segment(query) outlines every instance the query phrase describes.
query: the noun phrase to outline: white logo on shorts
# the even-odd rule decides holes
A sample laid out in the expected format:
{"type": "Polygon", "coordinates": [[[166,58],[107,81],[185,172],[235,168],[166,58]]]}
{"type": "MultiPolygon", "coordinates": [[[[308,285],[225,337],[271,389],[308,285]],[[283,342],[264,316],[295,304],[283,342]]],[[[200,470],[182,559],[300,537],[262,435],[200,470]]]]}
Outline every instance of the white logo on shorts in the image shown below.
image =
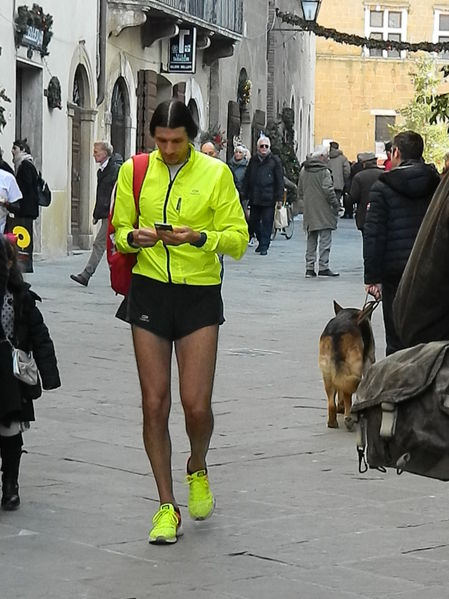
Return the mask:
{"type": "Polygon", "coordinates": [[[150,319],[149,315],[143,314],[138,318],[143,322],[149,322],[150,320],[150,319]]]}

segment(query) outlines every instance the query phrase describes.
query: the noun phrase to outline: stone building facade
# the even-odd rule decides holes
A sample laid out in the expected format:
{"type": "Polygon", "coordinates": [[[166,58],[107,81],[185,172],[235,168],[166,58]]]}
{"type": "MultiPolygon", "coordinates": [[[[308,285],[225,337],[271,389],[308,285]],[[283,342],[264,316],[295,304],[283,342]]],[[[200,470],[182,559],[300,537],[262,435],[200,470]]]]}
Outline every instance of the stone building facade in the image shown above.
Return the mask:
{"type": "Polygon", "coordinates": [[[302,159],[312,146],[314,41],[308,33],[298,33],[294,38],[280,29],[275,9],[292,10],[300,5],[292,0],[206,0],[202,2],[191,0],[43,0],[42,14],[51,16],[51,38],[45,51],[39,45],[45,25],[32,23],[24,37],[17,37],[21,14],[33,6],[22,0],[3,0],[0,9],[0,88],[4,88],[13,102],[5,105],[6,125],[0,135],[0,144],[7,160],[13,139],[27,137],[36,161],[53,192],[53,201],[36,222],[35,247],[44,255],[58,255],[76,248],[89,249],[95,232],[92,223],[92,211],[95,200],[96,168],[91,154],[94,140],[107,139],[126,158],[136,152],[151,150],[154,144],[147,129],[154,109],[160,101],[176,96],[188,105],[203,131],[219,128],[226,144],[220,156],[224,161],[233,153],[233,140],[240,139],[251,149],[270,119],[275,121],[285,107],[293,109],[298,159],[302,159]],[[55,82],[61,86],[60,103],[54,101],[55,82]]]}
{"type": "MultiPolygon", "coordinates": [[[[350,159],[354,159],[359,151],[374,151],[380,156],[383,151],[383,142],[390,138],[388,124],[393,124],[397,117],[397,110],[409,102],[414,92],[409,75],[417,53],[371,50],[354,46],[340,44],[323,38],[317,38],[315,137],[318,143],[335,139],[350,159]]],[[[338,2],[323,2],[318,19],[320,25],[356,35],[416,43],[423,41],[436,42],[449,40],[449,2],[429,0],[389,0],[382,2],[378,0],[342,0],[338,2]]],[[[434,59],[442,64],[447,62],[447,57],[434,55],[434,59]]]]}

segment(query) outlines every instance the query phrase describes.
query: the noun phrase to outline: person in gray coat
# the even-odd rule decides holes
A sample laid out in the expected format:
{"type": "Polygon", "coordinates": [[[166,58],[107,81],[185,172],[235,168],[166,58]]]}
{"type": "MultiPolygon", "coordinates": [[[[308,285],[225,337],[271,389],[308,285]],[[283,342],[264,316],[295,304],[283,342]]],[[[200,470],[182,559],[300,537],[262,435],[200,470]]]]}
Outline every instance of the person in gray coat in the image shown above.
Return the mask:
{"type": "Polygon", "coordinates": [[[338,142],[332,141],[329,145],[329,163],[328,165],[332,173],[334,189],[338,200],[340,204],[345,210],[343,217],[346,218],[352,218],[352,212],[350,212],[349,206],[343,202],[344,198],[344,192],[348,189],[350,178],[350,164],[347,158],[339,148],[338,142]]]}
{"type": "Polygon", "coordinates": [[[318,276],[334,277],[340,274],[329,269],[329,260],[332,238],[332,230],[337,229],[337,223],[339,204],[335,191],[330,170],[327,166],[328,154],[325,146],[318,146],[307,160],[303,163],[298,182],[298,199],[303,202],[304,207],[303,220],[304,229],[307,235],[306,264],[306,278],[316,277],[315,265],[317,256],[318,239],[319,241],[319,261],[318,276]]]}

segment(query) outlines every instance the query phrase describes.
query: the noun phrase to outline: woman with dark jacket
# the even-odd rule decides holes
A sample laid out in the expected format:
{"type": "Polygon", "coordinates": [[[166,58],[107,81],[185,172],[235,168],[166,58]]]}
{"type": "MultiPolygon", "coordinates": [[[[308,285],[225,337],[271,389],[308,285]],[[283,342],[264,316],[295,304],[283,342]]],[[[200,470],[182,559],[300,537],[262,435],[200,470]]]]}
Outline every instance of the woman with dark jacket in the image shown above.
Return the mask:
{"type": "Polygon", "coordinates": [[[0,236],[0,285],[3,281],[3,289],[0,289],[0,298],[3,297],[0,307],[0,400],[0,449],[2,476],[2,490],[1,507],[5,510],[16,510],[20,504],[18,479],[23,440],[22,432],[29,428],[29,422],[35,420],[33,405],[33,401],[42,395],[42,387],[46,390],[55,389],[61,386],[54,347],[41,313],[36,305],[36,301],[41,301],[37,295],[30,290],[30,285],[25,283],[17,263],[17,254],[14,235],[0,236]],[[26,384],[13,375],[12,347],[33,353],[40,377],[35,385],[26,384]],[[8,277],[1,276],[5,271],[8,277]]]}
{"type": "Polygon", "coordinates": [[[235,148],[233,157],[229,160],[228,165],[233,175],[235,185],[239,193],[240,199],[246,215],[247,209],[247,201],[242,199],[242,193],[243,182],[247,166],[248,166],[248,161],[245,155],[246,149],[243,145],[237,145],[235,148]]]}
{"type": "Polygon", "coordinates": [[[17,182],[23,197],[20,203],[20,207],[13,220],[13,228],[20,226],[26,230],[27,234],[26,239],[29,243],[25,246],[25,239],[22,240],[21,249],[24,262],[24,272],[33,272],[33,222],[39,215],[38,191],[37,189],[38,173],[26,139],[23,140],[14,140],[12,150],[13,160],[17,182]]]}

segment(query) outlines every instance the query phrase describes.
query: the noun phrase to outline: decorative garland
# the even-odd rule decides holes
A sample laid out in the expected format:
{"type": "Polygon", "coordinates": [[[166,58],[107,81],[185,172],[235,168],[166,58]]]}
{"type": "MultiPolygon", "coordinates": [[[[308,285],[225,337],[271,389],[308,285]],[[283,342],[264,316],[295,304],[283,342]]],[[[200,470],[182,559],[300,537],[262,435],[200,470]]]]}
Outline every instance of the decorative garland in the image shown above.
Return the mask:
{"type": "Polygon", "coordinates": [[[53,23],[53,17],[49,14],[44,14],[42,7],[35,3],[33,3],[32,8],[29,10],[27,5],[19,6],[17,9],[17,15],[15,19],[15,29],[16,45],[22,45],[23,38],[27,32],[29,27],[35,27],[43,32],[43,36],[42,49],[39,50],[42,57],[49,55],[48,46],[53,35],[51,30],[53,23]]]}
{"type": "Polygon", "coordinates": [[[310,31],[319,37],[323,37],[334,40],[338,43],[381,50],[391,50],[415,52],[422,51],[430,53],[439,53],[449,51],[449,42],[442,42],[436,43],[424,42],[414,43],[389,40],[378,40],[347,33],[343,33],[331,28],[327,28],[319,25],[314,21],[307,21],[300,17],[292,13],[284,12],[277,10],[277,16],[285,23],[296,26],[305,31],[310,31]]]}

